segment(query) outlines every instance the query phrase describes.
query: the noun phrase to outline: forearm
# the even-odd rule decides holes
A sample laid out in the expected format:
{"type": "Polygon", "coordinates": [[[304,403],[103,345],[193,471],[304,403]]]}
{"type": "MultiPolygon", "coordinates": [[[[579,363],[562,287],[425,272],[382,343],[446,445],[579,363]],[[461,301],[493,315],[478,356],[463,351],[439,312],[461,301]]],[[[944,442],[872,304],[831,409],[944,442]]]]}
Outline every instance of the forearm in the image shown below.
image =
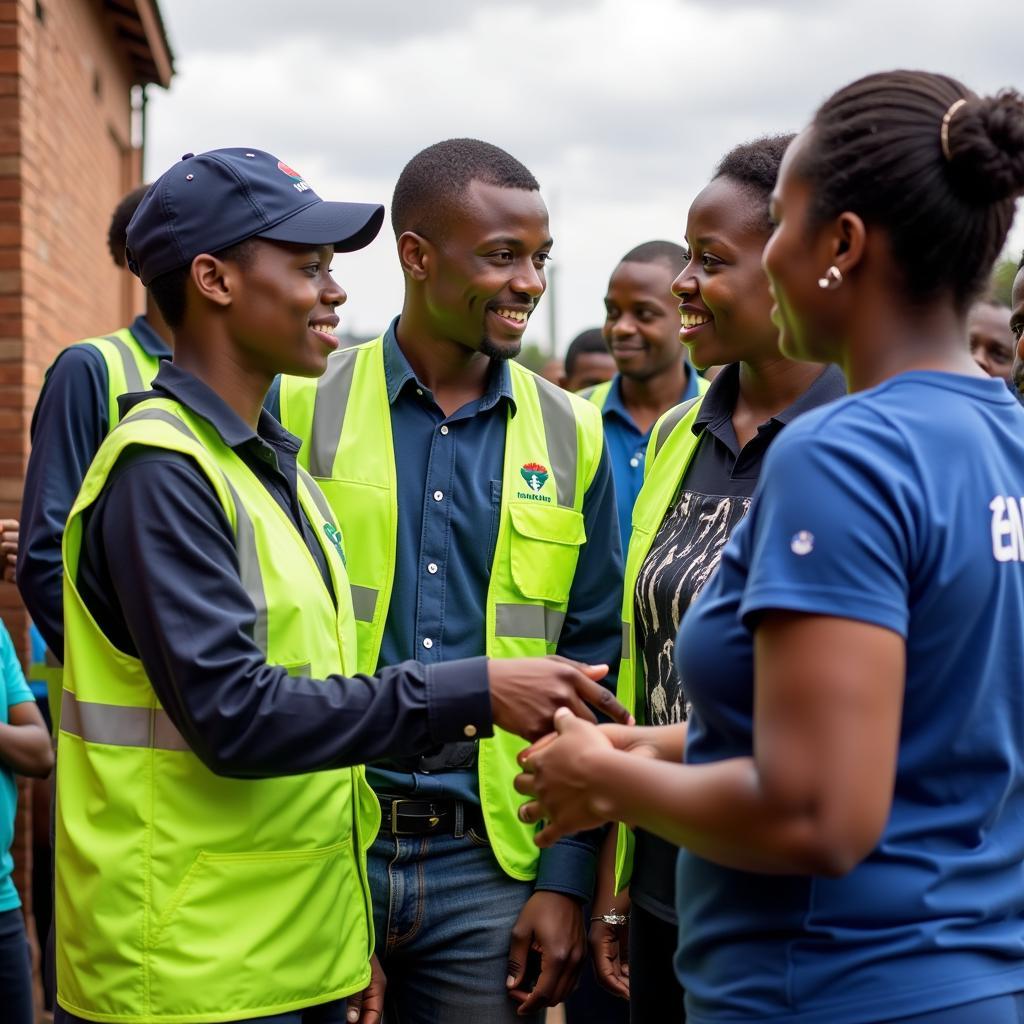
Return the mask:
{"type": "Polygon", "coordinates": [[[53,755],[50,737],[44,726],[34,724],[16,725],[0,723],[0,762],[18,774],[27,776],[44,778],[49,775],[53,762],[53,755]]]}
{"type": "Polygon", "coordinates": [[[331,676],[324,680],[289,676],[282,667],[261,664],[249,672],[232,673],[224,667],[201,688],[179,677],[162,676],[155,689],[190,746],[212,771],[225,776],[251,778],[279,776],[353,765],[400,754],[407,755],[463,737],[465,724],[473,724],[482,737],[490,732],[485,658],[428,666],[411,661],[382,670],[378,676],[331,676]]]}
{"type": "Polygon", "coordinates": [[[819,801],[785,803],[765,793],[754,758],[736,758],[703,765],[689,765],[642,757],[612,749],[588,757],[588,771],[593,780],[592,808],[603,816],[649,831],[706,859],[739,870],[772,874],[843,874],[855,865],[831,835],[819,801]]]}

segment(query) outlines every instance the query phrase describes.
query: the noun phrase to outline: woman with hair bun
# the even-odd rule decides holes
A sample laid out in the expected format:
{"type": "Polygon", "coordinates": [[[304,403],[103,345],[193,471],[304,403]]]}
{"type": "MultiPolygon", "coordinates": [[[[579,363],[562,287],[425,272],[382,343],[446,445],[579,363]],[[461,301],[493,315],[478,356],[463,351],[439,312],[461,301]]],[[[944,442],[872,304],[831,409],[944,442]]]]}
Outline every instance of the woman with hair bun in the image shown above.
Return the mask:
{"type": "Polygon", "coordinates": [[[670,763],[682,728],[595,727],[557,717],[558,735],[527,750],[517,787],[537,798],[521,812],[527,820],[549,818],[538,842],[611,818],[642,827],[684,847],[678,866],[680,945],[676,961],[691,1024],[768,1021],[778,1024],[1017,1024],[1024,1019],[1024,509],[1024,414],[1000,380],[984,377],[966,350],[965,318],[1004,243],[1024,181],[1024,101],[1013,91],[982,99],[948,76],[902,71],[864,77],[830,97],[786,153],[771,204],[777,227],[764,253],[784,355],[842,366],[852,393],[790,425],[769,453],[749,515],[732,536],[717,574],[685,615],[676,646],[677,666],[692,707],[684,765],[670,763]]]}

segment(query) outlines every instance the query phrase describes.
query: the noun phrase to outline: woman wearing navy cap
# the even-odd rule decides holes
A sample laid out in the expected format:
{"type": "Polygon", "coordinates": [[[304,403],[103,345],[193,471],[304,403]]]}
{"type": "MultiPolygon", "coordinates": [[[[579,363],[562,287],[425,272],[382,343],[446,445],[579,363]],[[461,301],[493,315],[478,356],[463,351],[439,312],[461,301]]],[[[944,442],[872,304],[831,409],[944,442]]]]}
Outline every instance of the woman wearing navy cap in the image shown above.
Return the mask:
{"type": "Polygon", "coordinates": [[[680,730],[597,729],[558,719],[560,737],[527,751],[520,787],[539,798],[523,815],[551,817],[540,842],[610,817],[640,825],[684,847],[678,866],[680,945],[676,960],[691,1023],[766,1021],[794,1024],[1000,1024],[1024,1020],[1024,632],[1024,414],[1000,381],[985,378],[966,349],[965,318],[1004,242],[1024,180],[1024,102],[1013,92],[982,100],[950,77],[894,71],[861,79],[828,99],[785,156],[771,207],[777,227],[764,255],[786,356],[841,365],[853,394],[792,424],[771,449],[749,517],[734,533],[718,572],[684,620],[675,650],[693,710],[683,766],[660,760],[679,747],[680,730]]]}

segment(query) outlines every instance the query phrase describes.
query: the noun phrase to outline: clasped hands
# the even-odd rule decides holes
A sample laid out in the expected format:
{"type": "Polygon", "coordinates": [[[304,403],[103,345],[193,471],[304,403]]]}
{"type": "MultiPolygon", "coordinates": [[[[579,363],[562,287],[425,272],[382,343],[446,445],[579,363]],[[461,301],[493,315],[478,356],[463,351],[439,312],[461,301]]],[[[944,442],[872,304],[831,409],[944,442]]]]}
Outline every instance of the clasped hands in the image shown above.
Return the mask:
{"type": "Polygon", "coordinates": [[[606,784],[616,769],[616,762],[623,754],[653,758],[662,756],[650,736],[652,730],[641,727],[613,724],[597,725],[576,717],[566,708],[556,711],[554,718],[555,731],[537,741],[519,755],[518,760],[523,772],[516,777],[514,784],[519,793],[534,798],[519,808],[520,820],[530,824],[543,820],[545,825],[534,838],[540,848],[549,847],[565,835],[597,827],[620,817],[617,803],[606,784]]]}

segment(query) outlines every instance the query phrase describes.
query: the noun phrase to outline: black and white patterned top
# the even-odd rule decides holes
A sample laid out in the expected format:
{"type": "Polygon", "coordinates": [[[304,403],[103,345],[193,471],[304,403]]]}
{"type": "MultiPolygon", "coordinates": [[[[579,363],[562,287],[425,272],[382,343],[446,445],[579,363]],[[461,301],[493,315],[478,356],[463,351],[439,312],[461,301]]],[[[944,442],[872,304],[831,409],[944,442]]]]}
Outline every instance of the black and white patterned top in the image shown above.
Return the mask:
{"type": "MultiPolygon", "coordinates": [[[[668,509],[640,571],[634,593],[634,611],[638,658],[643,665],[645,686],[641,713],[645,724],[662,725],[686,721],[688,708],[684,688],[674,669],[674,646],[683,614],[717,569],[725,543],[748,511],[768,447],[784,426],[798,415],[846,394],[845,381],[839,369],[829,366],[792,405],[760,426],[757,433],[741,450],[731,421],[739,390],[739,363],[725,368],[712,383],[692,428],[701,438],[672,506],[668,509]]],[[[677,848],[638,829],[631,893],[633,901],[665,921],[675,921],[675,890],[674,871],[677,848]]]]}

